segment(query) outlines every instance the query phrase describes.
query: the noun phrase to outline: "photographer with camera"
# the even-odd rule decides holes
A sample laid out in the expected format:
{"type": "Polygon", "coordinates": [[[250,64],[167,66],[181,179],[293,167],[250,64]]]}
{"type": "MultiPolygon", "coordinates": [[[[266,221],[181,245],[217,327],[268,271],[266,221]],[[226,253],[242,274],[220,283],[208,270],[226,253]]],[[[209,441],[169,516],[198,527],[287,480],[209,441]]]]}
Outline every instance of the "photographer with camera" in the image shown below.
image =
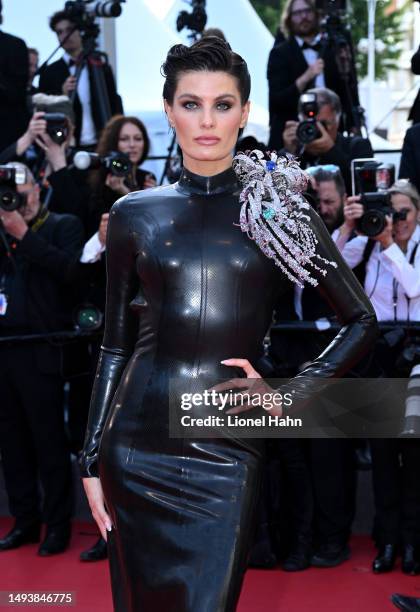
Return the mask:
{"type": "MultiPolygon", "coordinates": [[[[75,127],[76,147],[93,150],[97,144],[100,133],[104,126],[100,111],[103,101],[98,99],[98,93],[97,88],[93,86],[92,64],[88,61],[82,68],[77,82],[76,77],[77,67],[82,60],[84,54],[82,37],[78,25],[78,21],[71,12],[65,10],[54,13],[50,19],[50,27],[56,34],[65,53],[61,59],[47,66],[40,73],[39,90],[48,94],[58,95],[63,94],[71,98],[75,93],[74,102],[74,110],[76,118],[75,127]]],[[[115,82],[112,70],[108,63],[102,63],[103,73],[111,115],[123,112],[122,101],[116,90],[115,82]]]]}
{"type": "MultiPolygon", "coordinates": [[[[379,321],[420,321],[420,229],[418,224],[420,217],[420,197],[415,187],[406,180],[398,180],[387,192],[381,195],[383,202],[376,198],[375,209],[369,208],[368,194],[350,197],[344,207],[345,222],[335,236],[335,240],[349,266],[357,272],[372,303],[379,321]],[[355,231],[360,234],[348,241],[355,231]]],[[[420,480],[418,476],[418,467],[420,463],[420,441],[416,439],[387,439],[373,438],[371,442],[373,480],[376,512],[375,527],[375,537],[379,550],[373,564],[373,572],[380,573],[392,570],[398,553],[402,548],[402,572],[412,575],[420,573],[420,480]]],[[[399,377],[400,372],[397,367],[403,343],[394,339],[395,333],[399,331],[397,324],[395,330],[384,335],[379,341],[367,376],[399,377]]],[[[395,397],[394,415],[403,414],[404,398],[395,397]]]]}
{"type": "Polygon", "coordinates": [[[338,166],[344,179],[347,192],[351,193],[351,186],[350,163],[352,159],[372,157],[373,153],[370,140],[357,136],[343,136],[339,131],[339,127],[342,108],[339,97],[332,91],[326,88],[317,88],[309,90],[300,96],[298,107],[299,121],[290,120],[286,122],[286,126],[283,133],[284,151],[300,157],[302,168],[313,166],[331,164],[338,166]]]}
{"type": "Polygon", "coordinates": [[[83,227],[76,217],[49,212],[40,199],[40,190],[28,168],[16,162],[0,168],[0,337],[15,337],[0,343],[0,358],[2,366],[0,372],[0,448],[10,511],[16,520],[13,529],[0,540],[0,550],[14,549],[26,543],[39,541],[41,522],[46,523],[46,534],[37,554],[47,556],[64,551],[69,543],[71,532],[72,493],[70,455],[64,427],[63,400],[63,381],[61,373],[61,349],[57,342],[40,339],[19,343],[19,335],[46,334],[71,327],[71,291],[75,268],[83,243],[83,227]],[[42,513],[40,508],[38,472],[41,480],[43,491],[42,513]]]}
{"type": "Polygon", "coordinates": [[[356,75],[350,37],[346,32],[344,33],[351,56],[349,59],[352,67],[348,88],[340,74],[337,63],[338,55],[334,48],[335,41],[328,35],[326,39],[321,37],[319,16],[314,0],[287,0],[282,16],[282,26],[288,40],[275,45],[271,50],[268,62],[267,73],[269,93],[270,130],[269,149],[280,150],[284,144],[283,133],[287,121],[291,120],[296,121],[298,113],[298,102],[300,94],[314,87],[321,88],[327,87],[337,93],[350,124],[353,113],[353,108],[359,105],[356,75]],[[348,89],[351,93],[352,100],[348,101],[348,89]]]}
{"type": "Polygon", "coordinates": [[[33,98],[33,104],[36,109],[29,123],[27,130],[16,142],[0,153],[0,163],[6,163],[13,160],[18,160],[28,165],[42,187],[45,198],[45,202],[49,209],[55,212],[73,214],[79,217],[87,230],[88,218],[88,202],[90,194],[90,190],[85,178],[85,173],[80,171],[71,164],[74,151],[72,146],[74,130],[74,115],[69,99],[65,96],[48,96],[44,94],[35,94],[33,98]]]}

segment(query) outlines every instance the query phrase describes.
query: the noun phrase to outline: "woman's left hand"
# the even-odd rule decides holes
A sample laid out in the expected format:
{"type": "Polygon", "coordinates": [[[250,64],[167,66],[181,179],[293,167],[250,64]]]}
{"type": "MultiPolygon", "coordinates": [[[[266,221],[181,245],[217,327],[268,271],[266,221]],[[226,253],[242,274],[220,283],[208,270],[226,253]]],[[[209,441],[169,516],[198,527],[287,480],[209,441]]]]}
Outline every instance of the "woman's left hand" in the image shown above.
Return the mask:
{"type": "Polygon", "coordinates": [[[124,182],[124,177],[116,176],[110,173],[109,173],[106,178],[105,184],[111,189],[121,195],[126,195],[131,192],[124,182]]]}
{"type": "Polygon", "coordinates": [[[151,174],[147,174],[144,181],[144,189],[156,187],[156,180],[151,174]]]}
{"type": "Polygon", "coordinates": [[[234,406],[225,412],[228,414],[236,414],[254,409],[259,405],[264,406],[264,410],[269,410],[271,415],[281,416],[282,412],[281,403],[274,402],[274,391],[264,380],[261,376],[253,367],[247,359],[235,358],[232,358],[221,361],[222,364],[231,367],[240,367],[245,373],[247,378],[236,378],[219,384],[210,389],[218,392],[234,390],[235,401],[234,406]],[[237,404],[242,394],[246,394],[256,399],[252,403],[246,402],[240,402],[239,407],[237,404]]]}

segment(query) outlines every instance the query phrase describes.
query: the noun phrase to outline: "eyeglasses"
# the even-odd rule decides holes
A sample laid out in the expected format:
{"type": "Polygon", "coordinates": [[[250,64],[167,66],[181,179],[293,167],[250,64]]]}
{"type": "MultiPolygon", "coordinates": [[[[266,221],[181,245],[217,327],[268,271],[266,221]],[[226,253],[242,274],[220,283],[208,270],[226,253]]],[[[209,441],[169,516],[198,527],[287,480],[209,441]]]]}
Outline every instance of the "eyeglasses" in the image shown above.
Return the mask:
{"type": "Polygon", "coordinates": [[[332,173],[338,173],[340,172],[340,168],[336,165],[332,164],[325,164],[327,165],[322,165],[312,166],[304,170],[312,176],[316,175],[320,170],[332,173]]]}
{"type": "Polygon", "coordinates": [[[293,17],[300,17],[312,15],[314,12],[314,10],[315,9],[307,7],[309,8],[300,9],[295,11],[291,11],[290,16],[293,17]]]}

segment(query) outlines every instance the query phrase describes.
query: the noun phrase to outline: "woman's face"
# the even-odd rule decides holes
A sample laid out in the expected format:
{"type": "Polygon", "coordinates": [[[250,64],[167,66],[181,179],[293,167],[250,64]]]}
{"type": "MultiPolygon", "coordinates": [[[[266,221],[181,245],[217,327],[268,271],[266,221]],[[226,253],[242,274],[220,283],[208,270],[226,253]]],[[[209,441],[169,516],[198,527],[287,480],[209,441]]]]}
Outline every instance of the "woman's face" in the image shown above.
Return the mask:
{"type": "Polygon", "coordinates": [[[139,128],[131,122],[127,122],[122,127],[119,134],[118,145],[118,150],[123,153],[127,154],[134,165],[136,165],[140,162],[144,149],[144,140],[143,135],[139,128]]]}
{"type": "Polygon", "coordinates": [[[418,211],[410,198],[405,194],[391,194],[391,202],[393,210],[397,212],[407,211],[406,218],[405,220],[396,221],[393,225],[393,229],[394,239],[397,243],[402,242],[407,242],[411,237],[418,223],[418,211]]]}
{"type": "Polygon", "coordinates": [[[236,78],[222,71],[217,72],[203,71],[184,72],[179,78],[172,105],[165,100],[165,108],[170,123],[175,129],[178,143],[182,151],[185,167],[194,173],[209,176],[222,172],[231,164],[232,152],[236,143],[239,129],[245,126],[249,112],[249,102],[242,105],[236,78]]]}

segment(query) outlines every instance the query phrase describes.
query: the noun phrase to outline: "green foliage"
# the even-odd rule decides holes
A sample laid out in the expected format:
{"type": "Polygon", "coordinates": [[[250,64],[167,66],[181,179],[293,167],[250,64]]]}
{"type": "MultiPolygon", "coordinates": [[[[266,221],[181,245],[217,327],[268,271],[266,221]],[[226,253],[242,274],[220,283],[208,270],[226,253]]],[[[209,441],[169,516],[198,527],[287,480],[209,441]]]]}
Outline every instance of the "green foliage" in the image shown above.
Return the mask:
{"type": "Polygon", "coordinates": [[[263,22],[274,36],[279,24],[281,12],[281,0],[251,0],[251,4],[256,11],[263,22]]]}
{"type": "MultiPolygon", "coordinates": [[[[375,75],[378,80],[385,79],[389,69],[394,69],[398,68],[398,61],[402,48],[402,43],[406,35],[402,28],[402,18],[410,3],[409,1],[401,8],[388,13],[387,11],[393,6],[393,0],[379,0],[376,7],[375,34],[376,40],[382,41],[385,46],[383,51],[377,50],[375,54],[375,75]]],[[[349,19],[354,44],[356,51],[356,61],[359,78],[361,78],[367,74],[367,53],[363,53],[357,50],[357,45],[361,38],[367,38],[368,34],[368,19],[367,4],[366,0],[352,0],[352,12],[349,19]]]]}
{"type": "MultiPolygon", "coordinates": [[[[388,12],[394,5],[393,0],[378,0],[376,8],[376,20],[375,31],[376,39],[382,41],[385,46],[383,51],[377,50],[375,56],[375,74],[377,79],[385,79],[389,68],[398,69],[398,61],[406,34],[402,29],[402,21],[404,13],[408,10],[412,3],[408,0],[400,9],[388,12]]],[[[368,12],[366,0],[351,0],[351,7],[347,19],[350,26],[356,54],[357,69],[359,78],[363,78],[367,73],[367,54],[358,50],[358,44],[360,40],[368,37],[368,12]]],[[[275,34],[280,21],[280,15],[286,0],[250,0],[257,13],[270,31],[275,34]]]]}

